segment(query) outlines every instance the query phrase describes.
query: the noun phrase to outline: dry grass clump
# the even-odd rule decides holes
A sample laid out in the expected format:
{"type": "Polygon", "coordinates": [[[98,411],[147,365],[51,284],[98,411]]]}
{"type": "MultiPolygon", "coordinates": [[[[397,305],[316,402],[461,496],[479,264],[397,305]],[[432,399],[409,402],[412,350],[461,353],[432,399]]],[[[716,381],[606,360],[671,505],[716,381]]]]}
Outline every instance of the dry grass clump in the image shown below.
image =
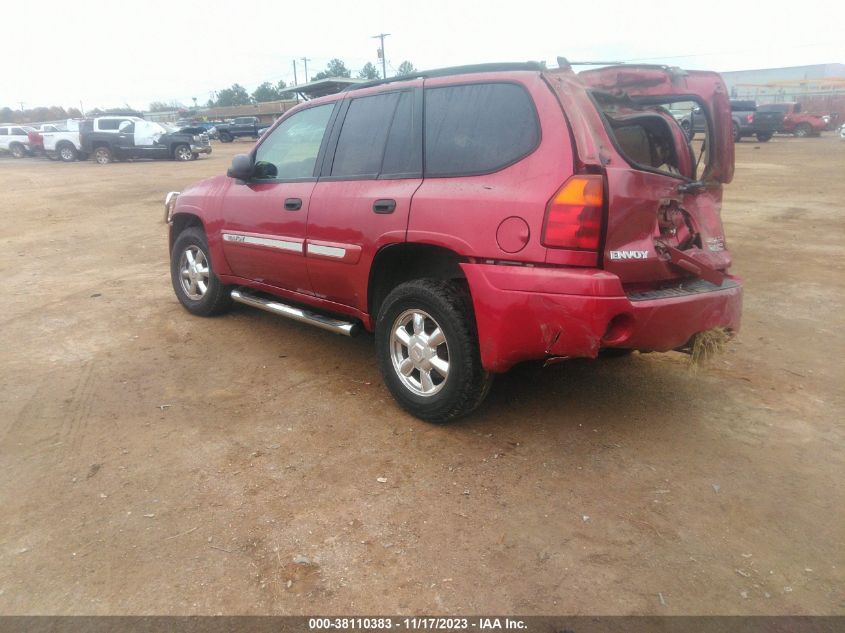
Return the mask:
{"type": "Polygon", "coordinates": [[[694,371],[705,364],[715,356],[724,352],[731,337],[731,332],[725,328],[716,328],[706,331],[700,332],[694,336],[690,346],[690,358],[689,363],[690,369],[694,371]]]}

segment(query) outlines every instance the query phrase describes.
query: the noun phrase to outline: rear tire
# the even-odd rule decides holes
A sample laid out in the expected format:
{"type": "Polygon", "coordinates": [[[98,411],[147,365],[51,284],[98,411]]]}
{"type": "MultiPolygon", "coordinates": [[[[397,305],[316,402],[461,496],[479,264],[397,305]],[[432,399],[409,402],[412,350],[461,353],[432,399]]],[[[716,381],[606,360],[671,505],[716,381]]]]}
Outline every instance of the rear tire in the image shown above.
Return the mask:
{"type": "Polygon", "coordinates": [[[95,161],[99,164],[104,165],[108,164],[114,161],[114,157],[110,148],[105,146],[99,146],[94,151],[94,157],[95,161]]]}
{"type": "Polygon", "coordinates": [[[456,282],[431,279],[420,279],[398,285],[386,298],[379,309],[375,332],[378,361],[386,384],[396,401],[411,414],[430,422],[443,423],[471,413],[481,404],[489,392],[493,376],[484,370],[481,363],[474,313],[468,292],[456,282]]]}
{"type": "Polygon", "coordinates": [[[812,128],[809,124],[805,123],[799,123],[795,129],[794,134],[797,137],[805,138],[811,136],[813,132],[812,128]]]}
{"type": "Polygon", "coordinates": [[[741,130],[738,124],[734,122],[732,125],[733,140],[736,143],[740,142],[742,138],[741,130]]]}
{"type": "Polygon", "coordinates": [[[12,156],[17,159],[20,159],[26,156],[26,151],[25,147],[21,144],[16,142],[17,143],[12,143],[9,147],[12,156]]]}
{"type": "Polygon", "coordinates": [[[684,120],[681,124],[682,129],[684,133],[688,140],[692,140],[695,135],[692,129],[691,124],[688,120],[684,120]]]}
{"type": "Polygon", "coordinates": [[[757,132],[756,137],[759,142],[766,142],[770,141],[774,134],[770,133],[758,133],[757,132]]]}
{"type": "Polygon", "coordinates": [[[175,294],[183,306],[194,315],[207,317],[221,314],[229,310],[232,304],[231,288],[223,284],[214,273],[206,236],[201,228],[194,226],[183,230],[176,239],[171,254],[171,279],[175,294]]]}

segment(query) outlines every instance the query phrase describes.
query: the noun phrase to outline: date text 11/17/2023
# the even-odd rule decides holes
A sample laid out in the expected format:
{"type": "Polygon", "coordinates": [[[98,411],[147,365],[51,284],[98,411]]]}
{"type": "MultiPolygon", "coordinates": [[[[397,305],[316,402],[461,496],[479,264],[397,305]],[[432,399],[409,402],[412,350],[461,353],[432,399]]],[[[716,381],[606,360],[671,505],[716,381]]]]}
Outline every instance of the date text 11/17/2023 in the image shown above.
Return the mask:
{"type": "Polygon", "coordinates": [[[366,617],[320,618],[308,618],[308,630],[382,630],[397,629],[420,630],[442,630],[446,631],[463,630],[527,630],[527,624],[522,619],[503,617],[478,617],[474,618],[436,617],[404,617],[400,618],[382,617],[366,617]]]}

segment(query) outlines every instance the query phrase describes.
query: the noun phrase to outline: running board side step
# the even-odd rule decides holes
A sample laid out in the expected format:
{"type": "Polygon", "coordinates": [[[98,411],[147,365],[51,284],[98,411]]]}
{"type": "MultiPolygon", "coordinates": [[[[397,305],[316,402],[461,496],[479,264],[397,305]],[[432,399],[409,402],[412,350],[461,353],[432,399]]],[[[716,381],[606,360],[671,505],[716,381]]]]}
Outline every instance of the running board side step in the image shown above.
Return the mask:
{"type": "Polygon", "coordinates": [[[231,296],[234,301],[260,309],[301,322],[310,324],[333,333],[349,336],[359,333],[360,327],[359,323],[340,320],[304,309],[283,303],[278,300],[272,299],[257,295],[243,288],[238,288],[231,291],[231,296]]]}

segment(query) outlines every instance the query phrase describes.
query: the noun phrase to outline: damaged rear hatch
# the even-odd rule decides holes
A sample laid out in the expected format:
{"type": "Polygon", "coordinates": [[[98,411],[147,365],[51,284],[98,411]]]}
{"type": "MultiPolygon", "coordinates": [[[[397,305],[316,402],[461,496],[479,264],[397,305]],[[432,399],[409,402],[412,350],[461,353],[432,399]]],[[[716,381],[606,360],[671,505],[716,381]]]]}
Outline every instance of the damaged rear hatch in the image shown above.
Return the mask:
{"type": "Polygon", "coordinates": [[[648,296],[654,291],[683,285],[700,291],[735,285],[724,273],[731,264],[721,218],[722,186],[733,179],[734,151],[730,103],[721,77],[716,73],[683,70],[657,66],[614,66],[579,73],[578,78],[587,91],[581,95],[599,115],[593,126],[595,147],[587,147],[582,158],[586,168],[598,157],[598,166],[607,177],[607,210],[602,267],[620,277],[630,296],[648,296]],[[707,122],[704,137],[690,141],[670,111],[680,107],[699,107],[707,122]]]}

